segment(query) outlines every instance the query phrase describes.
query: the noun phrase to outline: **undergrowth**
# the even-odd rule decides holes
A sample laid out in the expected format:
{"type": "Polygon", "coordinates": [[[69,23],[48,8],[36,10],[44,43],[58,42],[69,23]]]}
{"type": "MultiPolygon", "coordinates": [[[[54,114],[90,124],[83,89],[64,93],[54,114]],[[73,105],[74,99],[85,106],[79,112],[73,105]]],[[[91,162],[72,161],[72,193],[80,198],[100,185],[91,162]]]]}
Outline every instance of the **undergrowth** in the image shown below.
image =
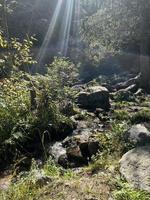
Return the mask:
{"type": "Polygon", "coordinates": [[[14,183],[12,183],[8,190],[4,191],[0,191],[0,200],[30,200],[37,199],[37,197],[41,195],[45,189],[44,186],[53,184],[53,181],[56,185],[57,181],[70,180],[74,180],[78,178],[78,176],[71,170],[65,170],[55,164],[53,160],[49,158],[40,171],[39,167],[38,169],[35,161],[33,161],[32,166],[30,172],[26,172],[26,173],[22,175],[17,175],[19,176],[14,179],[16,179],[14,183]],[[43,179],[44,183],[44,185],[41,185],[43,179]]]}
{"type": "Polygon", "coordinates": [[[146,192],[146,191],[134,189],[132,186],[125,181],[118,177],[119,178],[117,178],[113,180],[112,179],[114,185],[114,189],[112,193],[112,196],[114,200],[149,200],[150,198],[150,193],[146,192]]]}

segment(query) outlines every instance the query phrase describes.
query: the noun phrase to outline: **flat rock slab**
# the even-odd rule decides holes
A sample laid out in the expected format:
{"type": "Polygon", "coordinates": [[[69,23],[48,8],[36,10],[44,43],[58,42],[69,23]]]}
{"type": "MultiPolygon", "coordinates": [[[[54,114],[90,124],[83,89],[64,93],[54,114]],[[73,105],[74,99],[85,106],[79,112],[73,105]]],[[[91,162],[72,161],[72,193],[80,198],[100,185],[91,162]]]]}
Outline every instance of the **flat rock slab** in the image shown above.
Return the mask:
{"type": "Polygon", "coordinates": [[[148,191],[150,191],[150,146],[144,146],[142,147],[138,147],[131,150],[124,155],[120,161],[120,171],[123,177],[125,177],[128,182],[136,188],[148,191]]]}

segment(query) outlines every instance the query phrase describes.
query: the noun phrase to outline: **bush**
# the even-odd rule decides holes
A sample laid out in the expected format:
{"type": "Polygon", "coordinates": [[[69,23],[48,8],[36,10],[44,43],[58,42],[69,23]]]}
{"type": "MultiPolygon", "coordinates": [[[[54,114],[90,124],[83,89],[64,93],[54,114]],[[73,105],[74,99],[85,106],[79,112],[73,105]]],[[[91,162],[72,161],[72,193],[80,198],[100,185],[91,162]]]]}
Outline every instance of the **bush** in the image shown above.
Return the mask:
{"type": "Polygon", "coordinates": [[[1,143],[5,140],[9,139],[16,125],[24,119],[26,118],[30,111],[30,96],[29,91],[27,87],[27,83],[24,79],[24,83],[19,77],[20,76],[16,77],[13,77],[9,79],[3,79],[3,80],[0,84],[1,89],[0,94],[0,143],[1,143]]]}
{"type": "Polygon", "coordinates": [[[73,129],[73,124],[71,120],[61,112],[60,108],[61,104],[60,103],[60,99],[66,101],[64,95],[60,95],[58,99],[56,95],[56,98],[51,83],[51,77],[45,76],[37,75],[33,77],[27,74],[22,74],[21,72],[20,76],[16,75],[8,79],[3,79],[3,82],[1,83],[0,102],[0,144],[4,143],[15,144],[23,142],[31,137],[39,137],[39,133],[41,138],[44,132],[48,130],[49,125],[53,127],[53,131],[59,131],[60,133],[65,131],[65,128],[70,127],[70,130],[73,129]],[[32,96],[33,91],[35,96],[32,96]],[[61,126],[64,124],[64,127],[61,126]]]}
{"type": "MultiPolygon", "coordinates": [[[[53,63],[49,67],[48,73],[44,76],[39,74],[33,76],[26,72],[22,71],[22,66],[27,63],[30,63],[30,56],[28,46],[28,44],[24,45],[28,47],[24,47],[14,39],[15,42],[13,44],[18,52],[17,55],[21,55],[14,58],[11,64],[16,63],[11,69],[9,76],[1,79],[0,85],[1,89],[0,94],[0,143],[1,147],[0,150],[0,154],[8,145],[13,145],[14,154],[18,151],[17,147],[20,146],[27,150],[28,142],[29,141],[36,144],[36,142],[42,143],[42,147],[45,152],[45,141],[50,141],[46,138],[53,139],[50,137],[50,132],[57,134],[57,138],[61,138],[75,127],[67,114],[62,112],[62,108],[68,100],[71,101],[74,99],[74,91],[69,88],[76,80],[77,74],[77,70],[73,63],[71,63],[68,59],[62,58],[55,58],[53,63]],[[58,136],[58,133],[63,135],[58,136]],[[22,49],[27,48],[25,51],[22,49]]],[[[3,64],[6,66],[6,63],[3,64]]],[[[25,43],[28,41],[24,41],[25,43]]],[[[32,58],[31,61],[32,64],[32,58]]],[[[38,146],[37,149],[38,152],[38,146]]]]}
{"type": "Polygon", "coordinates": [[[61,101],[65,99],[71,99],[73,98],[75,94],[73,90],[72,90],[70,86],[72,86],[78,79],[78,70],[77,66],[76,66],[66,58],[60,57],[55,57],[53,62],[51,63],[53,64],[48,65],[48,73],[47,75],[49,79],[49,84],[48,84],[51,90],[51,94],[53,94],[53,98],[57,99],[61,101]]]}
{"type": "Polygon", "coordinates": [[[0,61],[0,79],[4,78],[5,77],[9,77],[12,73],[17,72],[21,70],[22,71],[30,72],[30,69],[32,65],[36,63],[36,61],[32,58],[31,53],[31,48],[33,45],[33,41],[35,40],[33,37],[25,39],[21,42],[17,39],[15,38],[11,38],[10,41],[7,41],[3,36],[1,32],[0,35],[0,46],[1,50],[0,61]]]}

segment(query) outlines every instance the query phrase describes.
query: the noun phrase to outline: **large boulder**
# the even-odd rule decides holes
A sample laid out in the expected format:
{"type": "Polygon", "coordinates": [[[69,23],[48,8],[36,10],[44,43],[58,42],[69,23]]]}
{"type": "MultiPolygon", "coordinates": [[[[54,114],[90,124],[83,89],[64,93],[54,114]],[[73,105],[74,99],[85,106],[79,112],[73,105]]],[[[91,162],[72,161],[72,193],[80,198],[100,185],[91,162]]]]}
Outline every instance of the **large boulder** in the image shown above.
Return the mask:
{"type": "Polygon", "coordinates": [[[150,133],[147,128],[144,125],[140,124],[136,124],[138,125],[133,125],[125,134],[124,136],[126,141],[127,142],[128,142],[134,145],[144,145],[148,143],[150,143],[150,133]]]}
{"type": "Polygon", "coordinates": [[[130,184],[136,188],[144,190],[150,191],[150,146],[145,146],[141,147],[138,147],[131,150],[124,155],[120,161],[120,171],[122,175],[130,184]]]}
{"type": "Polygon", "coordinates": [[[107,88],[100,86],[91,86],[93,87],[88,87],[86,90],[79,93],[77,103],[78,101],[79,106],[85,108],[89,109],[102,108],[108,110],[110,108],[109,95],[109,90],[108,92],[107,88]]]}

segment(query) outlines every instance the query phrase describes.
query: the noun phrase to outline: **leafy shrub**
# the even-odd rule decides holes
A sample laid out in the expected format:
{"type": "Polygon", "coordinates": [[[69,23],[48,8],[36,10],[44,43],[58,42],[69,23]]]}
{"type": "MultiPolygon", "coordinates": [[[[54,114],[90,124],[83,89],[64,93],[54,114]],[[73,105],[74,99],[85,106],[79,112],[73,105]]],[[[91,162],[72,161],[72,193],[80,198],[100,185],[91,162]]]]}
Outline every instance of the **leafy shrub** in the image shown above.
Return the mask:
{"type": "MultiPolygon", "coordinates": [[[[29,141],[35,143],[37,142],[42,143],[42,147],[45,153],[45,143],[49,139],[59,138],[64,137],[74,128],[74,124],[67,115],[68,114],[62,112],[62,108],[68,100],[73,100],[74,96],[74,92],[70,89],[70,85],[75,81],[74,71],[76,75],[77,70],[71,62],[66,59],[60,58],[57,60],[55,57],[54,63],[52,63],[50,67],[52,68],[49,73],[44,76],[39,74],[32,76],[29,73],[12,71],[12,75],[8,78],[3,78],[0,83],[1,88],[0,95],[0,141],[1,147],[0,152],[5,149],[5,145],[13,145],[14,152],[10,152],[15,154],[16,148],[21,145],[25,148],[29,141]],[[62,73],[67,75],[66,79],[61,75],[62,73]],[[52,131],[56,136],[50,136],[52,131]],[[72,74],[69,76],[70,72],[72,74]]],[[[38,146],[37,149],[38,152],[38,146]]]]}
{"type": "Polygon", "coordinates": [[[24,39],[21,43],[17,38],[12,38],[8,42],[0,32],[0,46],[2,50],[0,56],[0,86],[1,88],[0,95],[0,154],[5,155],[4,150],[11,149],[9,145],[13,146],[13,155],[17,152],[19,147],[26,149],[27,146],[33,146],[29,143],[41,144],[45,153],[45,142],[55,138],[50,134],[56,134],[58,139],[62,134],[64,138],[74,127],[74,126],[67,113],[63,107],[66,107],[68,101],[73,101],[75,94],[70,86],[76,82],[78,70],[75,65],[66,58],[54,58],[53,63],[48,66],[48,73],[44,75],[37,74],[33,76],[29,73],[32,66],[36,63],[33,59],[30,51],[33,44],[34,37],[24,39]]]}
{"type": "Polygon", "coordinates": [[[11,38],[10,41],[7,41],[3,36],[1,32],[0,35],[0,46],[1,50],[0,65],[0,78],[2,78],[10,76],[13,72],[17,72],[20,70],[28,72],[30,72],[30,67],[37,62],[32,58],[31,53],[31,48],[33,45],[33,41],[35,40],[33,37],[25,39],[21,42],[16,38],[11,38]]]}
{"type": "MultiPolygon", "coordinates": [[[[1,86],[2,89],[0,93],[0,135],[0,143],[6,141],[12,143],[17,140],[23,139],[25,137],[32,137],[32,132],[34,132],[34,129],[38,129],[41,134],[46,130],[49,124],[52,124],[54,128],[59,130],[62,123],[67,124],[71,127],[72,123],[67,116],[63,115],[60,111],[60,103],[58,98],[54,96],[56,94],[52,92],[52,87],[53,86],[49,85],[51,80],[48,76],[44,76],[38,75],[33,77],[25,74],[22,76],[29,80],[26,80],[19,76],[12,77],[8,79],[3,79],[1,86]],[[33,89],[35,92],[35,102],[36,104],[34,109],[32,111],[32,99],[31,92],[33,89]]],[[[60,97],[65,100],[61,95],[60,97]]]]}
{"type": "Polygon", "coordinates": [[[55,98],[61,101],[63,99],[72,99],[75,94],[73,90],[69,87],[72,86],[78,79],[78,68],[73,63],[68,60],[70,59],[60,57],[60,58],[55,57],[53,63],[48,66],[49,88],[50,87],[52,95],[53,93],[53,98],[55,98]]]}
{"type": "Polygon", "coordinates": [[[0,143],[9,138],[11,133],[12,133],[15,126],[19,121],[22,121],[30,110],[30,100],[29,91],[27,87],[27,81],[26,83],[25,79],[23,83],[20,79],[19,81],[19,77],[13,77],[9,79],[3,79],[3,80],[0,84],[1,89],[0,94],[0,143]]]}

